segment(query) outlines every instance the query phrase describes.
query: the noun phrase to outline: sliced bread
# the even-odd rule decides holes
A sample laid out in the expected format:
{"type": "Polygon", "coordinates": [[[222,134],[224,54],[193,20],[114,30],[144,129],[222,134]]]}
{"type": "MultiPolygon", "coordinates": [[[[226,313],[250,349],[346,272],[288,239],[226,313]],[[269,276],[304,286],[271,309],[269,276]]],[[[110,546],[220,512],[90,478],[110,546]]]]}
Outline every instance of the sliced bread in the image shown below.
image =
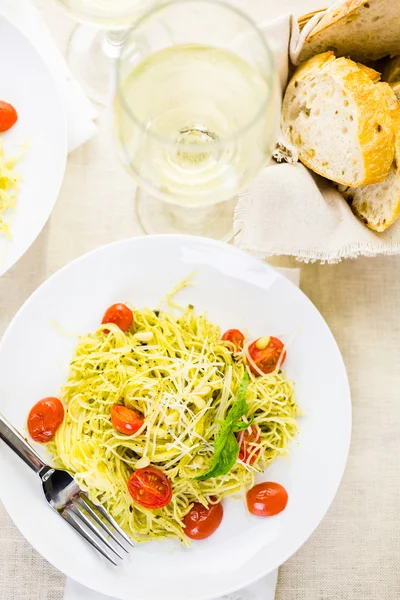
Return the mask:
{"type": "Polygon", "coordinates": [[[359,188],[352,188],[344,186],[339,186],[339,190],[343,195],[349,204],[354,214],[359,218],[371,229],[378,232],[383,232],[395,222],[400,216],[400,171],[396,161],[391,168],[387,178],[384,182],[359,188]]]}
{"type": "Polygon", "coordinates": [[[381,79],[381,73],[361,63],[357,63],[357,66],[370,78],[373,83],[378,83],[381,79]]]}
{"type": "Polygon", "coordinates": [[[393,123],[388,102],[389,95],[394,97],[390,87],[387,83],[374,83],[377,73],[371,69],[360,68],[355,62],[345,58],[336,59],[333,52],[326,52],[310,59],[296,70],[287,88],[283,102],[282,119],[283,131],[287,138],[298,149],[300,161],[317,173],[333,181],[347,186],[356,187],[381,182],[387,177],[394,158],[395,138],[393,123]]]}
{"type": "Polygon", "coordinates": [[[397,100],[393,106],[393,97],[388,92],[388,98],[390,105],[394,107],[391,113],[395,130],[397,131],[395,147],[395,158],[388,176],[384,182],[357,188],[338,186],[338,188],[348,202],[354,214],[358,217],[371,229],[378,232],[383,232],[395,222],[400,216],[400,104],[397,100]]]}
{"type": "Polygon", "coordinates": [[[299,57],[299,61],[304,61],[316,54],[329,50],[333,50],[337,56],[349,56],[354,60],[365,62],[376,60],[388,55],[394,56],[400,54],[400,0],[345,0],[342,4],[326,12],[322,19],[309,33],[299,57]]]}

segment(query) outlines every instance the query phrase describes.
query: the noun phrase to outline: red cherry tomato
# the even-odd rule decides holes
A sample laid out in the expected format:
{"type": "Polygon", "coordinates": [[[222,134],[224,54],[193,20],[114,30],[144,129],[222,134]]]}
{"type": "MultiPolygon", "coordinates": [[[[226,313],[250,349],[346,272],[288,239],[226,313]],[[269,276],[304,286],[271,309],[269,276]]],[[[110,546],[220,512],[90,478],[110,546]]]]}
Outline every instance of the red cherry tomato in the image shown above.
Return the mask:
{"type": "Polygon", "coordinates": [[[206,538],[213,534],[222,522],[223,514],[223,508],[221,503],[210,505],[207,508],[200,503],[196,502],[183,520],[184,524],[184,532],[190,539],[197,540],[201,540],[206,538]]]}
{"type": "Polygon", "coordinates": [[[14,107],[10,104],[4,101],[0,101],[0,132],[4,132],[8,130],[15,124],[18,119],[18,115],[14,107]]]}
{"type": "MultiPolygon", "coordinates": [[[[265,374],[269,374],[275,370],[285,345],[277,338],[270,336],[268,344],[264,349],[258,349],[256,344],[260,340],[257,340],[250,345],[248,349],[248,353],[251,359],[259,369],[261,371],[265,374]]],[[[258,371],[253,366],[249,361],[249,367],[254,374],[259,375],[258,371]]],[[[281,364],[285,361],[286,353],[284,353],[281,364]]]]}
{"type": "Polygon", "coordinates": [[[101,324],[112,323],[116,325],[125,333],[131,326],[133,322],[133,313],[126,305],[121,303],[117,303],[109,307],[105,313],[101,324]]]}
{"type": "Polygon", "coordinates": [[[152,466],[149,466],[133,472],[128,481],[128,490],[135,503],[145,508],[150,509],[163,508],[169,503],[172,497],[172,489],[169,480],[162,471],[152,466]]]}
{"type": "Polygon", "coordinates": [[[284,487],[277,483],[273,482],[268,482],[255,485],[254,487],[247,492],[247,504],[249,512],[258,516],[273,516],[283,511],[286,507],[288,500],[288,494],[284,487]]]}
{"type": "Polygon", "coordinates": [[[238,352],[243,348],[243,344],[245,339],[244,335],[238,330],[236,329],[230,329],[223,334],[222,339],[222,340],[231,342],[235,347],[237,352],[238,352]]]}
{"type": "Polygon", "coordinates": [[[60,400],[54,397],[46,397],[35,404],[28,415],[28,430],[31,437],[35,442],[46,443],[52,439],[62,422],[64,417],[64,408],[60,400]]]}
{"type": "Polygon", "coordinates": [[[144,417],[142,413],[128,408],[122,405],[113,405],[111,412],[111,419],[113,427],[123,434],[131,435],[137,432],[142,426],[144,422],[144,417]]]}
{"type": "Polygon", "coordinates": [[[252,453],[255,447],[259,443],[260,437],[260,433],[259,429],[255,425],[251,425],[251,426],[243,431],[241,431],[238,437],[239,447],[240,445],[239,458],[240,460],[248,464],[254,464],[258,456],[259,451],[252,453]]]}

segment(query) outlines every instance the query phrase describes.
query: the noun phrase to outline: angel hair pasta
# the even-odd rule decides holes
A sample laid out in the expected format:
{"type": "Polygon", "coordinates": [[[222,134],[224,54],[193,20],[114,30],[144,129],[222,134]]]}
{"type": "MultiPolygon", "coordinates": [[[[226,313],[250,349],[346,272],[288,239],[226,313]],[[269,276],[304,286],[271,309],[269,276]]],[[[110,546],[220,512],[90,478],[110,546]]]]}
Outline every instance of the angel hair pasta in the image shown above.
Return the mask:
{"type": "Polygon", "coordinates": [[[204,315],[197,315],[190,305],[177,314],[170,310],[160,312],[147,309],[133,309],[133,324],[124,332],[114,323],[103,325],[94,333],[81,337],[70,365],[69,377],[62,390],[61,398],[66,408],[65,417],[49,447],[57,465],[69,471],[94,502],[103,504],[125,531],[137,542],[174,536],[186,544],[188,540],[184,532],[184,519],[195,503],[208,507],[235,493],[253,487],[256,474],[263,471],[277,457],[287,455],[289,445],[298,431],[296,418],[299,414],[292,383],[279,368],[266,375],[259,376],[248,369],[245,350],[236,352],[231,343],[221,339],[221,330],[204,315]],[[143,495],[133,496],[128,484],[132,473],[146,473],[154,480],[154,473],[161,472],[164,478],[158,491],[161,499],[164,484],[170,486],[171,494],[166,505],[148,508],[143,495]],[[137,416],[133,433],[123,433],[114,426],[112,412],[115,406],[137,416]],[[242,442],[245,435],[251,441],[243,453],[242,442]]]}

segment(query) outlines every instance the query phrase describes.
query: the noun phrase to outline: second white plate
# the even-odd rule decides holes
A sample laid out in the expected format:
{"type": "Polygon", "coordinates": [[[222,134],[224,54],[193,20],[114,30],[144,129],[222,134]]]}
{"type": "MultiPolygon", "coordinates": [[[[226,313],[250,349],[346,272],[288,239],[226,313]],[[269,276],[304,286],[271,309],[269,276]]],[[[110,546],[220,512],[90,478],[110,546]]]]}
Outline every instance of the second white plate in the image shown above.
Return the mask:
{"type": "Polygon", "coordinates": [[[9,58],[1,61],[0,99],[10,103],[16,108],[19,117],[17,122],[11,130],[0,135],[8,157],[21,152],[21,157],[16,166],[23,179],[17,201],[16,211],[11,217],[11,240],[7,240],[4,235],[0,233],[0,275],[6,272],[28,249],[39,234],[49,217],[57,199],[65,170],[67,151],[67,140],[65,114],[55,84],[43,60],[31,43],[10,21],[0,15],[0,56],[9,58]],[[28,147],[21,151],[23,144],[28,147]]]}

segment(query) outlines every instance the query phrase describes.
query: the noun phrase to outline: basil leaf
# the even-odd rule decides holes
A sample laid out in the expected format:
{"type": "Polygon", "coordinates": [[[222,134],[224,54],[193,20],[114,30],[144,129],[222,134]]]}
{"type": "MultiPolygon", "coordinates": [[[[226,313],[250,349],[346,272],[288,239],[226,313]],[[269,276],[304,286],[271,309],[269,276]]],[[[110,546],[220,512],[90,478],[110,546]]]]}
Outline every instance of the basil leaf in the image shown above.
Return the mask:
{"type": "Polygon", "coordinates": [[[242,421],[236,424],[234,428],[234,432],[236,433],[244,430],[251,426],[254,421],[254,417],[253,417],[248,421],[246,422],[242,421]]]}
{"type": "Polygon", "coordinates": [[[237,461],[239,453],[239,445],[234,432],[248,427],[250,423],[239,423],[239,419],[247,413],[248,407],[245,398],[246,391],[249,383],[249,377],[246,371],[238,391],[238,397],[229,411],[225,420],[222,424],[220,430],[215,439],[214,446],[214,453],[212,465],[207,472],[195,478],[197,480],[202,481],[222,475],[227,474],[237,461]]]}
{"type": "Polygon", "coordinates": [[[238,390],[237,400],[235,401],[228,414],[226,420],[232,423],[234,423],[240,419],[241,417],[246,415],[248,408],[245,398],[246,393],[249,382],[249,375],[246,371],[238,390]]]}
{"type": "Polygon", "coordinates": [[[215,451],[212,467],[204,474],[196,477],[196,480],[202,481],[222,475],[226,474],[229,472],[236,462],[239,454],[239,445],[235,435],[230,430],[219,453],[215,451]]]}

